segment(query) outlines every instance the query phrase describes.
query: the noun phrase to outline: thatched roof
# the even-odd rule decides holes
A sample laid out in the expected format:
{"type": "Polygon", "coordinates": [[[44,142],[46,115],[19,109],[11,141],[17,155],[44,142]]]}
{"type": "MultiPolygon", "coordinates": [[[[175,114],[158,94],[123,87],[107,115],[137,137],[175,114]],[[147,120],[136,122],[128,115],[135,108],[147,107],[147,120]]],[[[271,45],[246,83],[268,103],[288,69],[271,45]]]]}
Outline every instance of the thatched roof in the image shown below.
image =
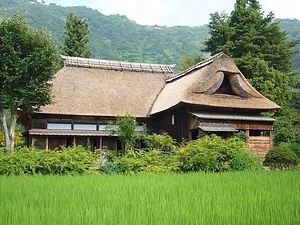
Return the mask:
{"type": "Polygon", "coordinates": [[[65,60],[65,66],[57,73],[53,82],[53,88],[52,93],[54,97],[54,104],[46,106],[41,109],[41,113],[57,114],[78,115],[109,116],[116,116],[119,114],[129,113],[137,117],[149,117],[150,109],[158,95],[164,87],[167,77],[172,71],[172,65],[143,64],[111,61],[106,61],[90,59],[83,59],[71,57],[63,57],[65,60]]]}
{"type": "Polygon", "coordinates": [[[267,99],[255,90],[246,80],[232,60],[227,55],[220,53],[176,75],[172,73],[172,65],[146,64],[91,59],[62,56],[65,61],[65,66],[57,73],[53,82],[53,88],[54,104],[43,107],[40,113],[95,116],[116,116],[120,114],[130,113],[136,117],[148,117],[153,114],[161,112],[180,104],[187,104],[196,105],[200,107],[248,109],[259,111],[265,111],[279,108],[279,106],[267,99]]]}
{"type": "Polygon", "coordinates": [[[266,111],[271,110],[278,109],[279,106],[266,98],[254,89],[248,82],[237,67],[231,58],[222,53],[220,53],[208,59],[207,59],[184,71],[167,79],[166,85],[155,102],[155,103],[150,114],[158,113],[180,104],[188,104],[214,108],[232,108],[248,110],[266,111]]]}

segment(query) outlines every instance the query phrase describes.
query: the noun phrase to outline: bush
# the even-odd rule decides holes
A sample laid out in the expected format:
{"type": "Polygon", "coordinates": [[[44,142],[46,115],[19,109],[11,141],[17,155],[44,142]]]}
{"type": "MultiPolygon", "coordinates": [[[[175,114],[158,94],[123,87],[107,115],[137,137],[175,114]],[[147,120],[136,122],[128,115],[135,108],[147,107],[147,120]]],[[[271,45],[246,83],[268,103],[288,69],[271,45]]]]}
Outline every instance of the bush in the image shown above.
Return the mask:
{"type": "Polygon", "coordinates": [[[107,175],[117,174],[121,172],[121,170],[119,166],[119,163],[111,162],[105,162],[104,164],[100,166],[99,171],[100,173],[109,174],[107,175]]]}
{"type": "Polygon", "coordinates": [[[41,150],[33,148],[22,148],[16,151],[11,154],[0,153],[0,174],[4,175],[16,174],[14,175],[23,174],[79,174],[87,172],[95,159],[94,155],[89,151],[80,146],[72,148],[64,148],[64,147],[60,150],[41,150]]]}
{"type": "Polygon", "coordinates": [[[300,157],[300,144],[298,143],[288,143],[284,142],[286,143],[282,143],[279,145],[284,146],[290,148],[298,157],[299,159],[300,157]]]}
{"type": "Polygon", "coordinates": [[[232,171],[245,170],[255,170],[261,168],[257,158],[251,156],[249,150],[244,147],[244,142],[240,139],[236,137],[228,139],[223,139],[215,135],[209,136],[193,141],[182,144],[181,146],[177,148],[173,145],[173,141],[165,135],[153,135],[148,138],[150,149],[128,150],[123,157],[119,156],[114,152],[110,151],[107,158],[108,162],[104,163],[100,168],[100,172],[108,174],[119,173],[127,174],[148,173],[191,172],[202,171],[209,172],[232,171]],[[166,150],[166,146],[172,146],[172,150],[170,149],[166,150]],[[157,144],[159,143],[168,143],[168,145],[157,144]],[[155,141],[149,141],[154,139],[155,141]]]}
{"type": "Polygon", "coordinates": [[[166,154],[159,150],[155,149],[150,151],[141,149],[135,150],[127,150],[124,156],[118,156],[114,153],[109,153],[108,158],[109,161],[103,164],[100,168],[100,172],[108,174],[122,173],[131,175],[139,173],[167,173],[177,171],[177,164],[175,158],[173,154],[166,154]]]}
{"type": "Polygon", "coordinates": [[[299,161],[299,159],[297,155],[289,148],[285,146],[280,145],[273,148],[266,154],[265,159],[263,163],[264,166],[267,166],[271,168],[269,169],[278,169],[280,170],[285,169],[289,169],[293,168],[298,165],[299,161]]]}
{"type": "Polygon", "coordinates": [[[197,171],[214,172],[227,171],[248,170],[252,170],[257,169],[260,167],[257,159],[251,156],[249,150],[244,147],[244,142],[240,139],[236,137],[231,138],[227,139],[223,139],[215,135],[210,136],[206,136],[203,138],[193,141],[189,142],[185,145],[179,148],[176,153],[179,164],[179,169],[184,172],[193,172],[197,171]]]}
{"type": "Polygon", "coordinates": [[[166,152],[170,152],[174,150],[175,148],[175,142],[172,137],[165,133],[163,134],[154,134],[156,133],[149,135],[145,136],[144,141],[145,143],[148,147],[151,150],[155,149],[166,152]]]}

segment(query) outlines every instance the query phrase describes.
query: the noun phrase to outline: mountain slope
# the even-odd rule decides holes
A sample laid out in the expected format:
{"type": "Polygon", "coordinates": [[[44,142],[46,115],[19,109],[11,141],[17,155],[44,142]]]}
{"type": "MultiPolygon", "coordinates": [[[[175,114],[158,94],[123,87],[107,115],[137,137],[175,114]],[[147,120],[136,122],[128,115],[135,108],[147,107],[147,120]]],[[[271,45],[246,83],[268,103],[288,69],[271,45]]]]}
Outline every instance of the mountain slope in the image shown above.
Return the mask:
{"type": "Polygon", "coordinates": [[[39,3],[34,3],[27,0],[1,0],[0,7],[1,16],[6,8],[8,16],[12,16],[18,11],[21,17],[27,19],[32,27],[36,28],[47,27],[52,33],[53,38],[58,47],[62,44],[65,20],[66,16],[71,12],[77,13],[80,17],[87,18],[89,26],[91,39],[88,46],[92,51],[92,57],[102,59],[119,60],[139,62],[174,64],[178,64],[179,60],[182,55],[200,55],[202,46],[201,42],[207,35],[208,28],[206,26],[192,27],[187,27],[183,26],[173,27],[147,26],[139,25],[123,16],[117,15],[106,16],[95,10],[85,7],[62,7],[54,4],[46,5],[39,3]]]}
{"type": "MultiPolygon", "coordinates": [[[[92,58],[138,62],[173,64],[177,64],[176,70],[178,72],[180,57],[186,55],[197,56],[205,54],[200,51],[204,48],[202,42],[208,35],[208,29],[206,25],[196,27],[178,26],[174,27],[148,26],[140,25],[130,20],[124,16],[116,15],[106,16],[95,10],[85,7],[63,7],[53,4],[47,5],[31,0],[1,0],[0,5],[0,15],[3,16],[5,8],[7,12],[7,16],[11,16],[18,12],[22,18],[26,18],[32,27],[39,29],[46,26],[52,33],[53,38],[58,47],[63,44],[63,38],[65,19],[71,11],[88,20],[90,32],[90,42],[88,46],[92,51],[92,58]]],[[[299,20],[280,20],[280,25],[282,25],[282,29],[287,31],[290,35],[291,39],[299,38],[300,34],[299,20]]],[[[300,57],[295,55],[295,69],[300,70],[300,57]]]]}

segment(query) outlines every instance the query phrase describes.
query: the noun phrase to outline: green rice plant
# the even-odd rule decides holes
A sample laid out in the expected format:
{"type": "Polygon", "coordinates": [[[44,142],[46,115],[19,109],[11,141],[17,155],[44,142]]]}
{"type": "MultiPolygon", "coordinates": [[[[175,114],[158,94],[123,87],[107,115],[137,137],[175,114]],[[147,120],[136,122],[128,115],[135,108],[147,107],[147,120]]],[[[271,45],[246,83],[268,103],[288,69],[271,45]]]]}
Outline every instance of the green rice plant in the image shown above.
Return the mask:
{"type": "Polygon", "coordinates": [[[0,224],[11,225],[19,224],[26,225],[41,224],[45,225],[60,224],[80,225],[97,224],[159,225],[172,224],[190,224],[205,225],[209,224],[278,225],[289,225],[298,224],[300,220],[300,186],[299,171],[258,171],[215,173],[163,174],[142,174],[131,176],[117,175],[109,176],[92,174],[88,175],[44,176],[40,175],[28,176],[0,176],[0,224]]]}

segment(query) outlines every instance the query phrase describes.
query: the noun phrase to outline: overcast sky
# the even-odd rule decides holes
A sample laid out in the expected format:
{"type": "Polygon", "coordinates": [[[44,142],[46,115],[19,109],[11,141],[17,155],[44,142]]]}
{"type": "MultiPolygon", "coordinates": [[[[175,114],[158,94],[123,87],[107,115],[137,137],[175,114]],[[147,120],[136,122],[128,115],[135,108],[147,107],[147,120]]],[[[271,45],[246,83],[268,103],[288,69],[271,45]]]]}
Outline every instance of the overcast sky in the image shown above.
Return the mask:
{"type": "MultiPolygon", "coordinates": [[[[209,14],[217,11],[220,12],[224,11],[230,13],[234,7],[235,0],[45,0],[46,4],[53,3],[63,6],[86,6],[97,10],[103,14],[107,15],[116,14],[125,15],[130,19],[142,25],[149,25],[172,26],[180,25],[189,26],[197,26],[207,24],[210,18],[209,14]]],[[[259,0],[260,3],[264,12],[268,13],[271,11],[274,13],[276,18],[287,18],[294,19],[292,18],[300,19],[300,0],[259,0]]]]}

